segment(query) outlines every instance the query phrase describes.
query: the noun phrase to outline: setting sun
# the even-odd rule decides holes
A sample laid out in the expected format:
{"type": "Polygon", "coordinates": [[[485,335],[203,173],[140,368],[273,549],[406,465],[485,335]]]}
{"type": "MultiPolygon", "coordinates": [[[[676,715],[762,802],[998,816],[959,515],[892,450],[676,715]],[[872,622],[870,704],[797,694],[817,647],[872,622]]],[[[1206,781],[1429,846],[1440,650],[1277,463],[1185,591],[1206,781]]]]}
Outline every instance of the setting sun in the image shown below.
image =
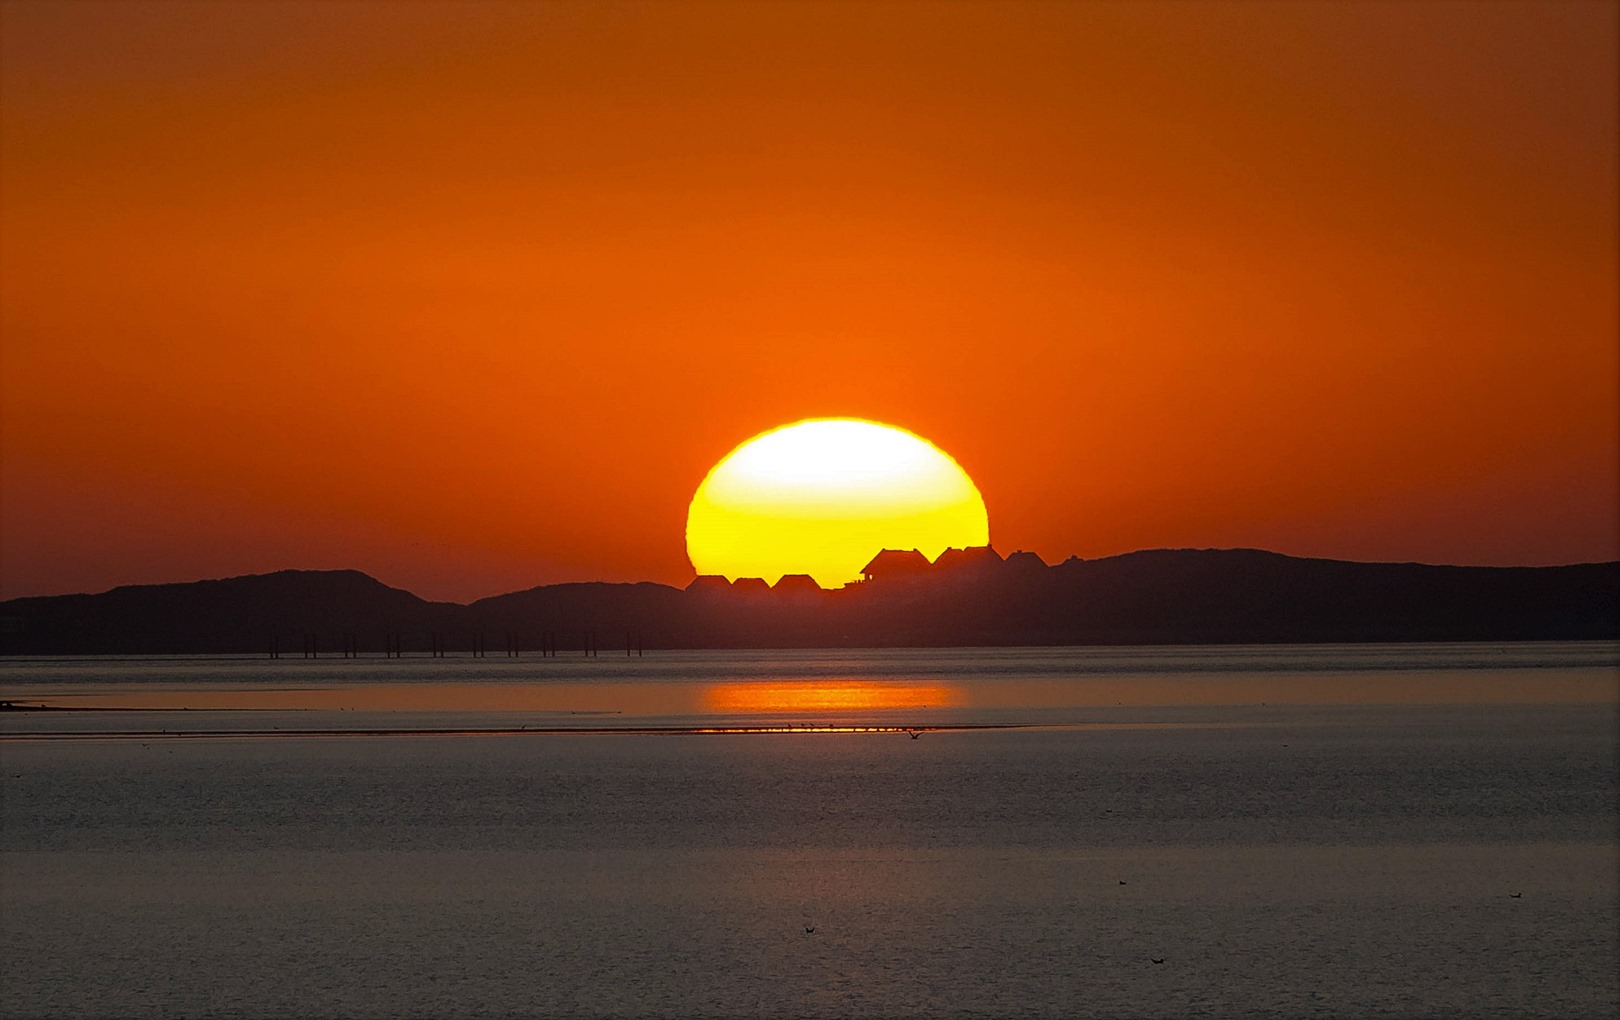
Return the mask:
{"type": "Polygon", "coordinates": [[[738,446],[711,470],[691,500],[686,531],[688,555],[698,574],[722,574],[729,578],[760,577],[773,583],[784,574],[808,573],[825,588],[855,581],[864,565],[882,548],[916,549],[932,559],[951,546],[985,545],[988,541],[988,518],[984,501],[971,479],[951,457],[921,437],[896,427],[854,419],[810,419],[768,431],[738,446]]]}

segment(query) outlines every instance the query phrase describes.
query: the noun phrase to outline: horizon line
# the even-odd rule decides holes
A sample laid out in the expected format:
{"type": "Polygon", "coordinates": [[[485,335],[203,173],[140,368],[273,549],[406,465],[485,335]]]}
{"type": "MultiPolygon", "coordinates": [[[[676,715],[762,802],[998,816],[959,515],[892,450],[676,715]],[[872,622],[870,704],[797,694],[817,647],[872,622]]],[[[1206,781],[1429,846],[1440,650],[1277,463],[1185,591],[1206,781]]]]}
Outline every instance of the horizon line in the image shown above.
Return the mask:
{"type": "MultiPolygon", "coordinates": [[[[429,603],[469,606],[484,600],[541,589],[569,585],[604,585],[631,586],[649,584],[684,592],[703,577],[725,578],[721,575],[696,574],[684,586],[650,579],[619,581],[594,579],[545,582],[473,598],[468,601],[426,598],[409,589],[392,584],[359,567],[283,567],[267,570],[185,580],[123,582],[98,591],[75,591],[18,595],[0,598],[0,605],[23,599],[93,597],[125,589],[214,583],[294,573],[357,574],[393,590],[404,592],[429,603]]],[[[1182,546],[1145,548],[1087,558],[1075,554],[1055,563],[1048,563],[1037,553],[1027,550],[1015,550],[1006,557],[996,554],[999,563],[1005,564],[1010,556],[1026,553],[1036,558],[1045,570],[1056,570],[1069,563],[1090,563],[1150,553],[1257,553],[1287,559],[1378,566],[1424,567],[1437,569],[1514,570],[1553,569],[1620,564],[1620,558],[1544,564],[1474,564],[1434,563],[1415,560],[1363,560],[1314,555],[1299,555],[1251,546],[1182,546]]],[[[995,550],[992,543],[981,546],[950,547],[930,562],[917,550],[878,550],[873,559],[885,552],[916,552],[933,568],[948,552],[981,549],[995,550]]],[[[834,588],[824,588],[806,573],[782,574],[776,583],[787,577],[806,577],[822,592],[840,592],[871,583],[855,580],[834,588]]],[[[740,577],[725,581],[728,587],[740,581],[765,581],[760,577],[740,577]]],[[[776,584],[766,584],[767,589],[775,591],[776,584]]]]}

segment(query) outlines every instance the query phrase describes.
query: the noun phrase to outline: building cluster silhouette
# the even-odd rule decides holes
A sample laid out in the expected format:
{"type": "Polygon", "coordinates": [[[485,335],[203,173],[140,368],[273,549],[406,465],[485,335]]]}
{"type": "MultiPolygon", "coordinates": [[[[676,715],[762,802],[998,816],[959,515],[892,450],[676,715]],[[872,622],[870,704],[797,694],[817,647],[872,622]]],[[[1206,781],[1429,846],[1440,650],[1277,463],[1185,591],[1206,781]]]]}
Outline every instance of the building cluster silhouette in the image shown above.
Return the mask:
{"type": "Polygon", "coordinates": [[[896,591],[945,580],[981,580],[998,577],[1025,576],[1049,567],[1036,553],[1019,550],[1005,557],[988,545],[948,548],[932,561],[917,549],[882,549],[861,569],[861,577],[839,588],[825,589],[809,574],[785,574],[772,586],[759,577],[740,577],[733,581],[722,575],[710,574],[699,575],[684,590],[696,594],[767,597],[806,600],[837,592],[850,592],[857,589],[896,591]]]}

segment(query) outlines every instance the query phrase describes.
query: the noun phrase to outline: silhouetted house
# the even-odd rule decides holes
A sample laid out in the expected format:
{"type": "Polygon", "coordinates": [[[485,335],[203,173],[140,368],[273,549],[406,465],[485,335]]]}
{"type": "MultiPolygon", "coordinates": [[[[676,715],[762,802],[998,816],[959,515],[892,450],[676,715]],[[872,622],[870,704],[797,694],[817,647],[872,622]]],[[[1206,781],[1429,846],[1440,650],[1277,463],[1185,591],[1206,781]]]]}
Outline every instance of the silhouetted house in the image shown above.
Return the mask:
{"type": "Polygon", "coordinates": [[[698,575],[684,590],[696,594],[723,594],[729,591],[732,586],[730,581],[722,575],[698,575]]]}
{"type": "Polygon", "coordinates": [[[752,597],[756,598],[768,596],[770,592],[770,586],[760,577],[739,577],[730,586],[731,593],[736,596],[752,597]]]}
{"type": "Polygon", "coordinates": [[[894,582],[913,581],[925,576],[930,572],[931,567],[926,557],[917,550],[893,550],[883,549],[862,570],[863,580],[867,582],[894,582]]]}
{"type": "Polygon", "coordinates": [[[815,602],[823,595],[824,591],[810,574],[784,574],[771,589],[773,596],[779,600],[797,603],[815,602]]]}
{"type": "Polygon", "coordinates": [[[1016,572],[1020,574],[1031,574],[1047,569],[1048,565],[1036,553],[1028,551],[1015,551],[1006,558],[1005,565],[1009,572],[1016,572]]]}
{"type": "Polygon", "coordinates": [[[948,548],[935,560],[933,566],[936,573],[958,576],[987,573],[1002,567],[1004,560],[990,545],[961,548],[948,548]]]}

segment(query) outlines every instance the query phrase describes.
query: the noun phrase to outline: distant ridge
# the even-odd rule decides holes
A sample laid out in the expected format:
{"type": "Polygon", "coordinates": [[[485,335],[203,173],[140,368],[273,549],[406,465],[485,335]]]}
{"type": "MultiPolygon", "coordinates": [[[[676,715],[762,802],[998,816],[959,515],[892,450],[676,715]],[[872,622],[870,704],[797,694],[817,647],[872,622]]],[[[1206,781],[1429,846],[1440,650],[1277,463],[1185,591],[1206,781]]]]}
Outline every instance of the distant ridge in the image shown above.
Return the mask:
{"type": "Polygon", "coordinates": [[[354,570],[295,570],[187,583],[122,586],[99,594],[29,597],[0,602],[0,655],[257,654],[380,654],[390,646],[406,653],[535,651],[544,643],[575,651],[593,642],[606,654],[629,640],[646,648],[965,646],[1620,639],[1620,562],[1548,567],[1465,567],[1307,559],[1253,550],[1146,550],[1047,567],[1030,554],[942,556],[930,570],[820,593],[802,580],[779,590],[702,583],[687,591],[660,584],[573,583],[542,586],[462,604],[429,602],[354,570]]]}
{"type": "Polygon", "coordinates": [[[464,606],[428,602],[409,592],[388,586],[358,570],[291,570],[182,583],[119,586],[103,593],[21,598],[0,603],[0,650],[7,654],[143,654],[266,651],[276,642],[283,653],[298,654],[307,635],[325,636],[327,653],[338,653],[345,634],[382,649],[382,634],[392,631],[431,633],[455,625],[464,606]]]}

